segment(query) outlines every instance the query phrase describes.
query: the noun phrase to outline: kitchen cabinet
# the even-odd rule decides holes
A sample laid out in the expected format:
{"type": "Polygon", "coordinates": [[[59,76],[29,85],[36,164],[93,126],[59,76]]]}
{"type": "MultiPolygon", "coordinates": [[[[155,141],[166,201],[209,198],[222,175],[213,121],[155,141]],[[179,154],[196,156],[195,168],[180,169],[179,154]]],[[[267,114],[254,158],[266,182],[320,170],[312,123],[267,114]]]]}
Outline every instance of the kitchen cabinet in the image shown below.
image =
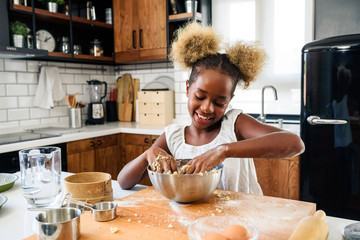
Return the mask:
{"type": "Polygon", "coordinates": [[[282,159],[270,159],[254,158],[254,164],[255,164],[258,181],[263,191],[263,195],[269,196],[285,198],[299,200],[300,182],[299,173],[300,169],[299,165],[300,161],[299,155],[295,157],[282,159]]]}
{"type": "Polygon", "coordinates": [[[190,21],[197,21],[201,22],[205,25],[211,24],[211,0],[198,0],[197,12],[193,11],[189,13],[184,12],[185,6],[185,2],[181,0],[177,1],[182,7],[175,15],[171,10],[170,0],[135,0],[131,1],[121,0],[113,0],[114,22],[114,35],[115,63],[122,63],[152,61],[158,61],[167,60],[168,53],[176,30],[190,21]]]}
{"type": "Polygon", "coordinates": [[[150,60],[167,60],[166,26],[166,1],[162,0],[134,0],[130,1],[126,0],[113,0],[114,22],[115,63],[136,62],[150,60]]]}
{"type": "Polygon", "coordinates": [[[56,40],[56,47],[54,51],[48,52],[48,56],[37,58],[41,60],[53,60],[77,62],[100,63],[113,63],[113,25],[105,23],[105,8],[111,8],[112,4],[111,0],[100,1],[92,0],[93,3],[96,8],[97,16],[97,20],[88,20],[84,14],[86,2],[78,0],[72,0],[66,1],[69,7],[69,13],[65,14],[60,6],[60,11],[56,13],[50,12],[37,0],[27,0],[28,6],[14,4],[12,0],[9,0],[8,14],[10,22],[17,20],[24,22],[29,27],[33,40],[33,48],[40,48],[38,41],[36,32],[41,29],[48,31],[56,40]],[[102,43],[104,54],[103,56],[94,56],[90,54],[91,42],[95,39],[99,39],[102,43]],[[62,37],[68,37],[69,41],[69,52],[62,52],[61,47],[61,41],[62,37]],[[74,45],[79,45],[81,49],[82,54],[74,54],[74,45]]]}
{"type": "Polygon", "coordinates": [[[81,172],[97,171],[102,172],[106,172],[112,175],[112,179],[116,180],[118,174],[120,170],[120,156],[119,142],[120,134],[113,134],[115,135],[110,135],[76,141],[70,142],[67,143],[67,166],[68,172],[76,173],[81,172]]]}
{"type": "MultiPolygon", "coordinates": [[[[122,152],[121,162],[120,165],[122,169],[126,164],[134,159],[140,155],[146,150],[149,149],[159,136],[157,135],[152,135],[132,134],[121,134],[121,140],[120,140],[122,152]]],[[[140,184],[148,185],[152,185],[150,179],[147,177],[140,182],[140,184]]]]}

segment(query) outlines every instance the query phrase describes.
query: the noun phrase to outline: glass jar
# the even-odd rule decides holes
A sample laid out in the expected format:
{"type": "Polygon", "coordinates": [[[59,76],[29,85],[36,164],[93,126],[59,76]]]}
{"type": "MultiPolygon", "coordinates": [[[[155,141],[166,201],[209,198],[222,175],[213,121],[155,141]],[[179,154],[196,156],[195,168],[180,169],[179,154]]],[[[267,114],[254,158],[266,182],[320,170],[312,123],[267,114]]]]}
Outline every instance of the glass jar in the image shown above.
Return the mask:
{"type": "Polygon", "coordinates": [[[82,50],[80,45],[74,45],[74,54],[78,55],[76,54],[82,54],[82,50]]]}
{"type": "Polygon", "coordinates": [[[62,37],[61,42],[61,52],[65,53],[69,53],[70,51],[69,38],[67,37],[62,37]]]}
{"type": "Polygon", "coordinates": [[[99,56],[103,56],[104,54],[102,43],[102,42],[97,39],[94,39],[94,41],[91,41],[90,46],[90,55],[98,57],[99,56]]]}

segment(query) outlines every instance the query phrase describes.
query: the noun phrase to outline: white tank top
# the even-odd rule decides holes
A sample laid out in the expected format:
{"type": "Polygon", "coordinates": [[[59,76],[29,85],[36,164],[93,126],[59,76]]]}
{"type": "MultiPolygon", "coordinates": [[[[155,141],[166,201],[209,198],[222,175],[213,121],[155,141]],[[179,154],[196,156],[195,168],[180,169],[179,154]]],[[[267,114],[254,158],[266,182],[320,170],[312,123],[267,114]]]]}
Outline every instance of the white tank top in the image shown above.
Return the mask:
{"type": "MultiPolygon", "coordinates": [[[[219,145],[226,143],[236,142],[237,140],[235,132],[235,122],[239,114],[241,114],[243,110],[233,109],[226,113],[222,122],[220,131],[214,140],[207,144],[199,146],[195,146],[185,143],[185,126],[174,124],[168,125],[165,130],[166,141],[170,152],[175,159],[191,159],[219,145]]],[[[257,179],[254,163],[252,158],[226,158],[223,162],[224,167],[222,177],[217,189],[228,190],[262,195],[262,191],[257,179]]]]}

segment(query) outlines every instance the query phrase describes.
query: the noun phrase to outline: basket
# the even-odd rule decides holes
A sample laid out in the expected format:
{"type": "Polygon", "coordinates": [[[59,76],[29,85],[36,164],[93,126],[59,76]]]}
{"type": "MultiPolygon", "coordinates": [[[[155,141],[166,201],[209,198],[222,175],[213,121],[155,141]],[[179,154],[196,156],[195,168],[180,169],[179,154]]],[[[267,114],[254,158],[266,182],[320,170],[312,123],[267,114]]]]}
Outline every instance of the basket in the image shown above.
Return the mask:
{"type": "Polygon", "coordinates": [[[69,176],[64,179],[64,185],[65,193],[71,193],[73,199],[94,204],[103,201],[113,201],[113,191],[111,181],[111,175],[107,173],[99,172],[82,172],[84,173],[79,173],[69,176]]]}
{"type": "Polygon", "coordinates": [[[5,173],[0,173],[0,192],[3,192],[8,190],[12,188],[15,182],[18,178],[19,177],[15,174],[5,173]]]}

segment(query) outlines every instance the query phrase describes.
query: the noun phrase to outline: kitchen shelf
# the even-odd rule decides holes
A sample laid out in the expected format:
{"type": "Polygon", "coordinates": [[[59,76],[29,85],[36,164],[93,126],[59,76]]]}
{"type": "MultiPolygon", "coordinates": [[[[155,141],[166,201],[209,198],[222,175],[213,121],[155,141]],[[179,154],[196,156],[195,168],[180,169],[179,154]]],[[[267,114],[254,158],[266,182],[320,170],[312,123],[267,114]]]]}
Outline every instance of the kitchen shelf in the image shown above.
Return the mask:
{"type": "Polygon", "coordinates": [[[74,54],[74,58],[77,59],[93,60],[100,61],[104,61],[113,62],[114,60],[114,58],[113,57],[103,56],[99,56],[97,57],[89,55],[81,54],[77,54],[79,55],[74,54]]]}
{"type": "MultiPolygon", "coordinates": [[[[180,21],[184,21],[190,19],[194,18],[193,17],[193,13],[181,13],[179,14],[169,15],[169,22],[180,21]]],[[[198,12],[195,15],[195,19],[197,20],[201,20],[202,18],[202,14],[198,12]]]]}
{"type": "Polygon", "coordinates": [[[71,53],[55,52],[48,52],[48,56],[53,57],[58,57],[67,58],[71,58],[72,56],[72,54],[71,53]]]}
{"type": "MultiPolygon", "coordinates": [[[[35,4],[35,7],[13,4],[8,8],[12,20],[23,20],[27,19],[25,23],[29,26],[33,33],[40,29],[44,29],[49,31],[54,36],[57,41],[57,44],[55,52],[48,52],[48,56],[39,57],[38,60],[64,61],[75,62],[98,63],[103,63],[110,64],[114,63],[113,50],[113,24],[108,24],[102,21],[96,20],[90,20],[78,15],[75,16],[62,13],[58,13],[50,12],[46,9],[38,8],[35,4]],[[60,39],[64,36],[69,37],[70,41],[69,42],[71,46],[80,45],[85,54],[76,55],[72,53],[64,53],[60,51],[60,39]],[[99,39],[104,43],[105,56],[95,57],[88,54],[87,50],[90,44],[94,39],[99,39]]],[[[101,1],[102,7],[107,3],[101,1]]],[[[78,4],[80,3],[74,0],[74,4],[78,4]]],[[[100,13],[100,19],[104,19],[103,18],[100,13]]],[[[37,37],[33,34],[34,39],[37,37]]]]}

